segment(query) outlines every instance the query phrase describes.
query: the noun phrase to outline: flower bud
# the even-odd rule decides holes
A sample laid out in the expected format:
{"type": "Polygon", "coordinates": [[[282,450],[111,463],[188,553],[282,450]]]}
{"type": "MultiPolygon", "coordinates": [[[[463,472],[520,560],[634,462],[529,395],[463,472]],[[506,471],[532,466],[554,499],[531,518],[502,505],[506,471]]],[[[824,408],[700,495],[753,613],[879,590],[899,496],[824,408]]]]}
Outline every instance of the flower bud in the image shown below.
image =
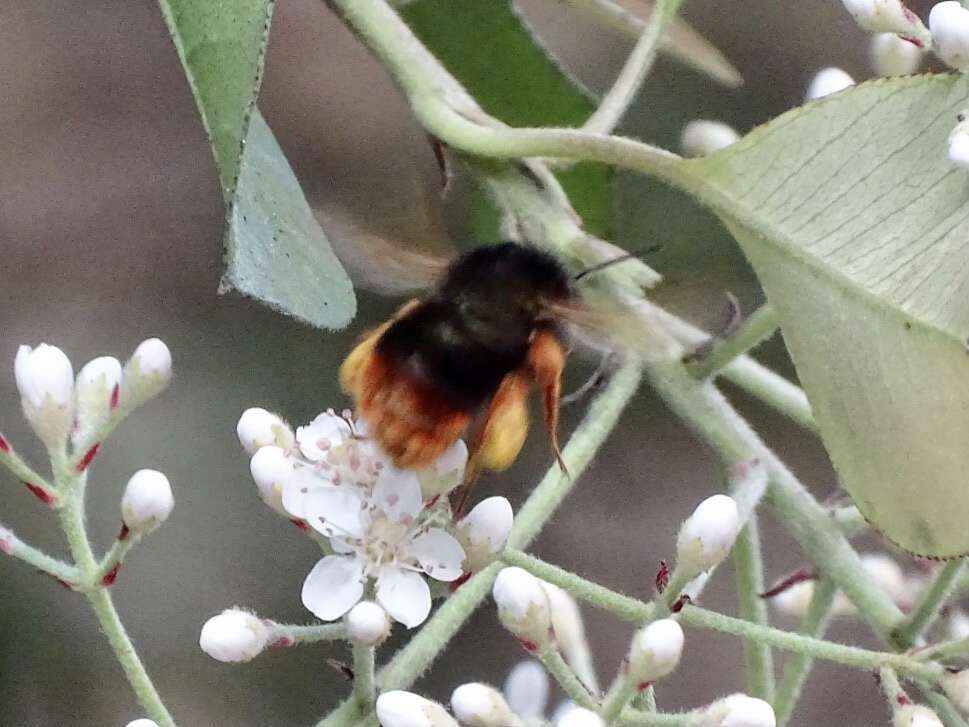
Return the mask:
{"type": "Polygon", "coordinates": [[[949,638],[954,640],[969,638],[969,616],[962,608],[955,607],[950,610],[946,622],[946,629],[949,638]]]}
{"type": "Polygon", "coordinates": [[[202,650],[211,657],[219,661],[229,663],[246,662],[251,660],[262,652],[269,642],[270,630],[262,619],[249,612],[239,609],[227,609],[220,614],[211,618],[204,624],[200,635],[199,644],[202,650]]]}
{"type": "Polygon", "coordinates": [[[92,359],[78,373],[75,386],[76,422],[71,439],[77,444],[84,443],[108,418],[112,410],[117,406],[120,386],[122,379],[122,365],[115,357],[106,356],[92,359]]]}
{"type": "Polygon", "coordinates": [[[455,716],[460,722],[468,727],[507,727],[516,723],[517,719],[500,692],[488,685],[480,683],[470,683],[459,686],[452,694],[450,704],[455,716]]]}
{"type": "Polygon", "coordinates": [[[15,361],[15,376],[24,414],[38,436],[50,447],[62,447],[73,424],[73,403],[74,377],[71,363],[67,356],[57,347],[43,343],[34,349],[25,345],[19,346],[15,361]]]}
{"type": "Polygon", "coordinates": [[[439,496],[446,494],[451,491],[463,482],[468,456],[467,446],[463,440],[458,439],[430,465],[417,473],[421,488],[422,497],[425,502],[439,496]]]}
{"type": "Polygon", "coordinates": [[[929,24],[934,49],[939,58],[951,67],[962,70],[969,68],[969,11],[957,0],[948,0],[934,5],[930,11],[929,24]]]}
{"type": "Polygon", "coordinates": [[[920,65],[924,52],[917,46],[893,33],[879,33],[872,36],[869,48],[870,61],[873,69],[877,75],[889,77],[907,75],[914,73],[920,65]]]}
{"type": "Polygon", "coordinates": [[[650,684],[666,676],[674,670],[679,662],[683,647],[684,637],[681,627],[674,619],[666,618],[651,623],[634,635],[628,657],[628,673],[640,688],[644,688],[650,684]]]}
{"type": "Polygon", "coordinates": [[[944,676],[941,683],[944,691],[949,699],[957,709],[965,715],[969,715],[969,669],[964,669],[953,673],[949,673],[944,676]]]}
{"type": "Polygon", "coordinates": [[[174,499],[169,481],[165,475],[155,470],[143,469],[136,472],[128,481],[121,504],[123,522],[134,533],[150,533],[168,518],[174,508],[174,499]]]}
{"type": "Polygon", "coordinates": [[[893,723],[894,727],[943,727],[943,724],[935,712],[927,707],[919,705],[904,705],[895,710],[893,723]]]}
{"type": "Polygon", "coordinates": [[[840,91],[851,86],[855,83],[852,77],[840,68],[830,67],[821,70],[814,76],[807,89],[805,97],[808,102],[840,91]]]}
{"type": "Polygon", "coordinates": [[[251,455],[264,446],[274,445],[286,450],[290,449],[295,441],[293,432],[287,423],[278,416],[262,408],[254,407],[244,411],[237,424],[237,435],[243,448],[251,455]]]}
{"type": "Polygon", "coordinates": [[[741,693],[737,693],[724,698],[713,703],[704,713],[704,727],[776,727],[776,718],[772,706],[763,700],[751,697],[741,693]]]}
{"type": "Polygon", "coordinates": [[[680,529],[677,544],[677,565],[692,573],[698,573],[709,570],[717,565],[725,558],[732,546],[739,530],[739,515],[736,502],[727,495],[718,494],[710,497],[699,504],[692,515],[684,522],[680,529]]]}
{"type": "Polygon", "coordinates": [[[149,719],[143,719],[145,718],[135,720],[129,723],[126,727],[158,727],[157,723],[149,719]]]}
{"type": "Polygon", "coordinates": [[[572,668],[580,679],[593,691],[597,691],[596,686],[587,682],[594,679],[595,672],[579,605],[574,598],[560,587],[543,581],[539,581],[547,596],[551,615],[552,626],[556,642],[566,661],[572,668]]]}
{"type": "Polygon", "coordinates": [[[899,0],[842,0],[845,6],[860,27],[871,32],[884,33],[894,33],[911,38],[916,42],[925,42],[927,35],[925,27],[921,20],[899,0]]]}
{"type": "Polygon", "coordinates": [[[168,385],[172,376],[172,360],[170,351],[165,343],[157,338],[150,338],[139,344],[125,366],[122,397],[126,409],[132,409],[157,395],[168,385]]]}
{"type": "Polygon", "coordinates": [[[551,641],[551,615],[547,596],[539,580],[523,569],[516,567],[506,567],[498,574],[493,587],[493,596],[497,604],[501,623],[520,640],[528,651],[537,651],[551,641]]]}
{"type": "Polygon", "coordinates": [[[349,637],[353,640],[363,645],[372,646],[379,644],[391,633],[391,623],[387,613],[380,605],[370,601],[360,601],[344,617],[349,637]]]}
{"type": "Polygon", "coordinates": [[[545,669],[539,662],[532,660],[526,660],[515,665],[509,673],[503,685],[503,693],[512,711],[524,720],[537,720],[543,717],[548,702],[549,690],[549,681],[545,669]]]}
{"type": "Polygon", "coordinates": [[[285,517],[289,518],[290,514],[284,508],[282,502],[282,492],[283,484],[294,472],[293,462],[280,447],[271,445],[259,448],[252,457],[250,461],[250,469],[251,475],[257,487],[260,497],[266,505],[285,517]]]}
{"type": "Polygon", "coordinates": [[[376,704],[376,711],[378,719],[383,727],[459,727],[458,723],[454,720],[440,704],[406,691],[390,691],[382,693],[378,698],[376,704]]]}
{"type": "Polygon", "coordinates": [[[721,122],[709,120],[692,120],[684,128],[681,135],[681,147],[685,156],[692,157],[699,157],[714,153],[733,144],[740,138],[738,133],[730,126],[721,122]]]}
{"type": "Polygon", "coordinates": [[[579,707],[575,707],[566,711],[562,717],[555,723],[555,727],[603,727],[603,723],[600,717],[593,712],[587,709],[579,707]]]}
{"type": "Polygon", "coordinates": [[[948,157],[950,161],[957,165],[965,168],[969,168],[969,121],[963,119],[954,127],[948,138],[948,157]]]}
{"type": "Polygon", "coordinates": [[[492,562],[504,547],[513,524],[513,511],[508,499],[496,495],[481,501],[459,522],[456,535],[466,554],[464,568],[466,572],[476,572],[492,562]]]}

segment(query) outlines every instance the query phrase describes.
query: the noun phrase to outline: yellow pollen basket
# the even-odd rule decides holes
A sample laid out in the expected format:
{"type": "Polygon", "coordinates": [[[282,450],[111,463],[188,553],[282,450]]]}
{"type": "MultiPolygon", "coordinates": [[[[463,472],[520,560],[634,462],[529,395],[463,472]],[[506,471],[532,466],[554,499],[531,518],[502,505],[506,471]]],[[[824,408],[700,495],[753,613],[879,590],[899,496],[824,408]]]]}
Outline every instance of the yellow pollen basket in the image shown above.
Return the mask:
{"type": "Polygon", "coordinates": [[[504,471],[514,462],[521,450],[527,437],[529,426],[529,418],[525,396],[515,396],[510,398],[494,411],[483,436],[480,448],[475,456],[478,466],[497,471],[504,471]]]}

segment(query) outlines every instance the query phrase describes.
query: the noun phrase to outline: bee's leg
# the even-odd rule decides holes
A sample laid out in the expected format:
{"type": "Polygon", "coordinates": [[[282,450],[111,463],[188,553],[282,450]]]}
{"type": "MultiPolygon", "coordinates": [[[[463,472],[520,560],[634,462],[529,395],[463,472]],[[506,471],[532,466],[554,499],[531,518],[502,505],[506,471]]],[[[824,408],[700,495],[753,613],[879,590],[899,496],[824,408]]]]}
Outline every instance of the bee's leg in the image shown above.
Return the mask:
{"type": "Polygon", "coordinates": [[[468,463],[465,472],[465,482],[455,496],[455,513],[461,513],[479,475],[483,469],[500,471],[508,468],[516,458],[526,439],[529,425],[526,401],[531,379],[526,371],[520,370],[510,373],[502,380],[470,442],[468,463]]]}
{"type": "Polygon", "coordinates": [[[526,363],[536,383],[543,391],[546,424],[551,448],[562,471],[568,475],[568,470],[562,458],[558,440],[559,403],[561,391],[561,377],[565,362],[565,351],[559,338],[554,332],[546,330],[538,330],[533,337],[527,354],[526,363]]]}
{"type": "Polygon", "coordinates": [[[608,380],[610,375],[615,367],[616,355],[611,351],[604,353],[596,370],[578,389],[562,397],[560,401],[560,406],[567,406],[577,402],[583,398],[589,393],[597,391],[608,380]]]}

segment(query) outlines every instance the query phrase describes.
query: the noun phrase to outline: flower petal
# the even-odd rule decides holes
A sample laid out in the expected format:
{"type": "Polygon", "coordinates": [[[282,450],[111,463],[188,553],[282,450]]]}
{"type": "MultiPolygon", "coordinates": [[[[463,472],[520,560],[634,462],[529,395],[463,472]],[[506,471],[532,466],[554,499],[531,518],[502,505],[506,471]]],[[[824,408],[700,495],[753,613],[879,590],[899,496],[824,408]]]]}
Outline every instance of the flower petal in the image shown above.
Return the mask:
{"type": "Polygon", "coordinates": [[[294,518],[306,518],[306,503],[309,493],[321,487],[330,487],[334,484],[323,474],[309,467],[298,466],[293,471],[291,475],[283,479],[281,483],[281,498],[284,509],[294,518]]]}
{"type": "Polygon", "coordinates": [[[364,591],[363,563],[359,558],[331,555],[320,560],[309,573],[302,588],[302,601],[305,607],[322,620],[330,621],[340,618],[358,602],[364,591]]]}
{"type": "Polygon", "coordinates": [[[343,442],[352,435],[351,429],[346,420],[339,416],[331,410],[319,414],[309,425],[297,428],[296,439],[302,453],[306,458],[312,461],[319,461],[325,458],[329,449],[343,442]]]}
{"type": "Polygon", "coordinates": [[[363,536],[368,520],[364,511],[366,501],[364,495],[358,488],[350,486],[329,486],[312,489],[304,495],[304,518],[309,525],[327,537],[336,536],[347,538],[359,538],[363,536]]]}
{"type": "Polygon", "coordinates": [[[452,490],[463,482],[468,456],[468,450],[465,441],[458,439],[428,467],[418,473],[424,499],[427,500],[435,496],[444,494],[452,490]]]}
{"type": "Polygon", "coordinates": [[[454,581],[462,575],[462,564],[466,555],[459,542],[451,535],[442,529],[438,528],[431,528],[426,532],[416,537],[411,543],[408,549],[409,554],[416,558],[427,575],[444,582],[454,581]]]}
{"type": "Polygon", "coordinates": [[[386,466],[380,473],[373,491],[372,503],[392,521],[409,523],[421,512],[423,505],[420,485],[417,476],[413,471],[401,470],[391,466],[386,466]]]}
{"type": "Polygon", "coordinates": [[[414,628],[425,621],[431,610],[431,597],[428,585],[420,574],[393,566],[383,568],[377,581],[376,599],[385,609],[392,618],[410,628],[414,628]]]}
{"type": "Polygon", "coordinates": [[[549,681],[544,668],[539,662],[532,660],[526,660],[518,663],[509,673],[504,683],[503,688],[504,695],[511,709],[520,717],[527,720],[542,719],[547,705],[549,693],[549,681]]]}

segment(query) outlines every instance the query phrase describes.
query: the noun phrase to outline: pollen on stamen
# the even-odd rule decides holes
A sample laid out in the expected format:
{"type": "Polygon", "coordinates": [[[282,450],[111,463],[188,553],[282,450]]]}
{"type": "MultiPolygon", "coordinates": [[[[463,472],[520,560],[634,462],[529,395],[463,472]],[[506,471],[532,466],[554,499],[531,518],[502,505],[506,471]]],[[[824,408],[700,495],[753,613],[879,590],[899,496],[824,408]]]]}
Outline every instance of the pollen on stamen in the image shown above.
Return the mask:
{"type": "Polygon", "coordinates": [[[83,472],[90,464],[96,455],[100,445],[100,443],[96,443],[88,450],[77,464],[75,468],[78,473],[83,472]]]}

